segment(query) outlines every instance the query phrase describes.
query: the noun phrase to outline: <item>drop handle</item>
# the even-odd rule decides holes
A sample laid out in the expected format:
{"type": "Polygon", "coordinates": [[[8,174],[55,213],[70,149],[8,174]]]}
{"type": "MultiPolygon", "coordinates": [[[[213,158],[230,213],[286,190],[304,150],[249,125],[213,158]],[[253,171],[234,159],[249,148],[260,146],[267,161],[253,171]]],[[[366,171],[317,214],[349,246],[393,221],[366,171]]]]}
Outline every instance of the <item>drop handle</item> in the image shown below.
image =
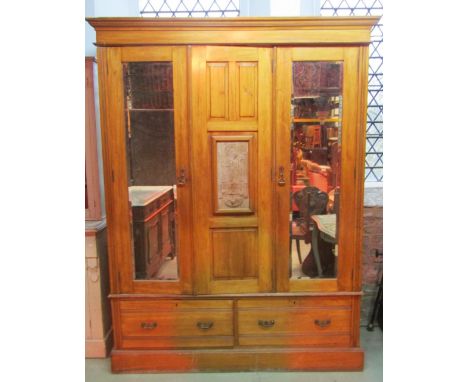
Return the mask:
{"type": "Polygon", "coordinates": [[[177,183],[179,186],[183,186],[185,185],[187,181],[185,173],[185,169],[183,168],[181,168],[179,172],[179,176],[177,178],[177,183]]]}
{"type": "Polygon", "coordinates": [[[264,328],[270,328],[274,326],[275,324],[275,320],[258,320],[258,325],[264,328]]]}
{"type": "Polygon", "coordinates": [[[314,321],[315,325],[316,325],[322,328],[324,328],[330,325],[331,321],[330,319],[323,320],[319,320],[317,319],[314,321]]]}
{"type": "Polygon", "coordinates": [[[151,322],[141,322],[141,325],[140,325],[142,329],[149,330],[155,329],[157,326],[157,322],[153,322],[155,321],[151,322]]]}
{"type": "Polygon", "coordinates": [[[280,186],[284,186],[286,184],[284,172],[284,166],[280,166],[279,169],[278,185],[280,186]]]}
{"type": "Polygon", "coordinates": [[[197,327],[202,330],[207,330],[212,328],[214,324],[214,322],[212,321],[207,321],[205,322],[197,322],[197,327]]]}

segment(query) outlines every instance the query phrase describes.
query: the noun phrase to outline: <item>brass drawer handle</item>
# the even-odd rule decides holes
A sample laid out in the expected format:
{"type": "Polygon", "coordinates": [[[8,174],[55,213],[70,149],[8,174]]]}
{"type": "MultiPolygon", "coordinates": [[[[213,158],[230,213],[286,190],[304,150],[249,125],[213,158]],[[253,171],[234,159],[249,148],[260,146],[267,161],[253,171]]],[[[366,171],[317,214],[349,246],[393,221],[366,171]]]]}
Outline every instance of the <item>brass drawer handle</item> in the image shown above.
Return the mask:
{"type": "Polygon", "coordinates": [[[204,322],[197,322],[197,327],[202,330],[207,330],[213,327],[214,323],[213,321],[208,321],[204,322]]]}
{"type": "Polygon", "coordinates": [[[155,321],[151,322],[141,322],[141,327],[142,329],[151,330],[156,328],[157,326],[157,322],[153,322],[155,321]]]}
{"type": "Polygon", "coordinates": [[[275,320],[258,320],[258,325],[265,328],[270,328],[274,326],[275,322],[275,320]]]}
{"type": "Polygon", "coordinates": [[[330,319],[324,320],[319,320],[317,319],[314,321],[316,325],[322,328],[324,328],[330,325],[331,321],[330,319]]]}

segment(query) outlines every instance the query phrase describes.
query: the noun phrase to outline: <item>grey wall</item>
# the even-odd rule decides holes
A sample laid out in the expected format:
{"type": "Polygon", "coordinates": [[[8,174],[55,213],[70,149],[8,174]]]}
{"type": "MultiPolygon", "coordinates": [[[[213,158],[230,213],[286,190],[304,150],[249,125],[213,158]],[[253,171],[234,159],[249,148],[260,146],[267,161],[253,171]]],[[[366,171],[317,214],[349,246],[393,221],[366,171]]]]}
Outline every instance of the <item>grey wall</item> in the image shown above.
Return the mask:
{"type": "MultiPolygon", "coordinates": [[[[138,0],[85,0],[85,17],[140,17],[139,13],[138,0]]],[[[93,28],[86,22],[85,37],[85,56],[96,56],[96,49],[93,44],[95,41],[95,33],[93,28]]]]}

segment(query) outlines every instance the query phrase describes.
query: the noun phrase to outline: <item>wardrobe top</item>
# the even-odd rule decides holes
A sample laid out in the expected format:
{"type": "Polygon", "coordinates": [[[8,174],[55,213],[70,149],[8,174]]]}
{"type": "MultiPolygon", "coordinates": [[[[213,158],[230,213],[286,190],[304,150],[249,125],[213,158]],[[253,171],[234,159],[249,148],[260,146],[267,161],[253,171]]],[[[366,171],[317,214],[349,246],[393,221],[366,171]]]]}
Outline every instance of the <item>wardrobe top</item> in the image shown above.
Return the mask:
{"type": "Polygon", "coordinates": [[[105,17],[101,18],[87,18],[88,23],[93,26],[97,33],[96,44],[100,46],[115,46],[157,44],[211,44],[244,45],[266,44],[277,45],[305,44],[309,45],[320,44],[369,44],[371,28],[379,21],[380,16],[367,16],[365,17],[272,17],[198,18],[144,18],[140,17],[128,18],[105,17]]]}

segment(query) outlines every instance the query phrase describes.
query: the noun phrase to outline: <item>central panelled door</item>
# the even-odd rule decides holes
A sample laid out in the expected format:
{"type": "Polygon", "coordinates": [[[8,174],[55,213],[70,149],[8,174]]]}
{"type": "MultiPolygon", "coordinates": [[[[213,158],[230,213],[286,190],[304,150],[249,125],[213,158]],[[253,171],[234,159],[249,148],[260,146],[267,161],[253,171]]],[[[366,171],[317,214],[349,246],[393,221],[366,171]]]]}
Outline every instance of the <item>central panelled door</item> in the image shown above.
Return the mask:
{"type": "Polygon", "coordinates": [[[272,100],[272,73],[271,48],[198,46],[191,48],[192,100],[192,150],[194,247],[195,253],[195,294],[265,292],[272,290],[272,146],[271,110],[272,100]]]}

